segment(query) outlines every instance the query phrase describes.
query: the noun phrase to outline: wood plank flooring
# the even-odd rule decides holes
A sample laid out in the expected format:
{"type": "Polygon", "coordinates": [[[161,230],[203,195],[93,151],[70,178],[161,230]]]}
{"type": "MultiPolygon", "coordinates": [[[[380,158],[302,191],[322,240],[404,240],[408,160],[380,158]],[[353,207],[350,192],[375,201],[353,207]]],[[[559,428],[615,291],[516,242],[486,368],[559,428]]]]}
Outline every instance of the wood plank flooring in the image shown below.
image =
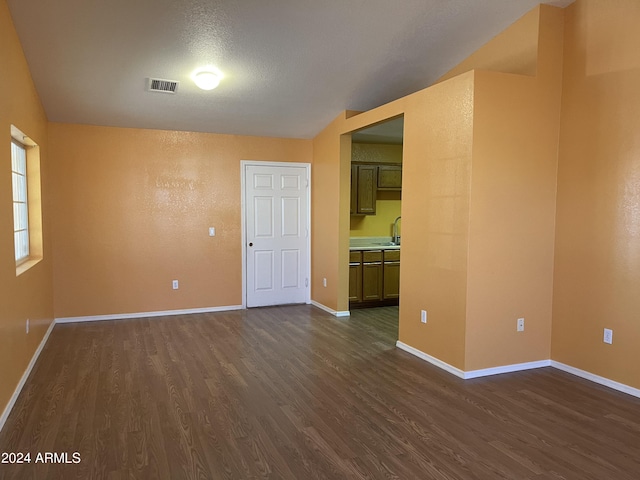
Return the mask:
{"type": "Polygon", "coordinates": [[[33,463],[21,465],[0,464],[0,479],[316,479],[524,479],[637,480],[640,476],[640,400],[550,368],[463,381],[393,347],[397,338],[397,307],[354,311],[351,318],[337,319],[312,306],[303,305],[211,314],[57,325],[0,436],[0,452],[30,452],[33,463]],[[37,452],[80,453],[80,464],[34,463],[37,452]]]}

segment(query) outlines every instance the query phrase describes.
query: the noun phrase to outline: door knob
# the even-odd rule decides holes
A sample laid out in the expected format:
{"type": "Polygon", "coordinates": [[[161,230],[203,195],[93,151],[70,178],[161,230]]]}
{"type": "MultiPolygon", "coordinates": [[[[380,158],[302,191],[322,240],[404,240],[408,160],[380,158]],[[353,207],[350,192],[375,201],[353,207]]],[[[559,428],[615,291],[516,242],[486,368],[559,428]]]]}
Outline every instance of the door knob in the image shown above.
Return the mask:
{"type": "Polygon", "coordinates": [[[250,242],[249,245],[251,248],[253,246],[253,242],[250,242]]]}

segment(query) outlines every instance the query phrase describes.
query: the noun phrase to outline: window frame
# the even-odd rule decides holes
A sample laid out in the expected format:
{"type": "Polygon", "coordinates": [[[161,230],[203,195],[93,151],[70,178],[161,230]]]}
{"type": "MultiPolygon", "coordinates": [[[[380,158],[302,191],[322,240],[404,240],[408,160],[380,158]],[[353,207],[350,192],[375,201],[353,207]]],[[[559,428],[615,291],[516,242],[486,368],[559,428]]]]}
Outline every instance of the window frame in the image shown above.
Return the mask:
{"type": "Polygon", "coordinates": [[[11,138],[11,158],[13,214],[14,238],[14,254],[16,265],[17,266],[29,261],[31,253],[30,242],[29,215],[29,189],[27,155],[27,146],[14,138],[11,138]],[[22,153],[21,158],[15,158],[15,148],[19,149],[22,153]],[[26,235],[26,243],[24,238],[26,235]]]}
{"type": "Polygon", "coordinates": [[[24,134],[22,130],[11,124],[10,129],[10,138],[11,142],[9,155],[12,160],[11,165],[6,165],[11,168],[12,196],[12,212],[14,216],[14,256],[16,276],[20,276],[42,261],[44,253],[41,170],[40,146],[32,138],[24,134]],[[14,207],[14,179],[13,174],[15,165],[13,159],[14,144],[24,149],[26,167],[25,171],[26,185],[24,192],[24,197],[27,208],[25,213],[22,206],[23,218],[27,217],[28,256],[21,255],[17,261],[18,251],[16,244],[16,219],[18,207],[14,207]]]}

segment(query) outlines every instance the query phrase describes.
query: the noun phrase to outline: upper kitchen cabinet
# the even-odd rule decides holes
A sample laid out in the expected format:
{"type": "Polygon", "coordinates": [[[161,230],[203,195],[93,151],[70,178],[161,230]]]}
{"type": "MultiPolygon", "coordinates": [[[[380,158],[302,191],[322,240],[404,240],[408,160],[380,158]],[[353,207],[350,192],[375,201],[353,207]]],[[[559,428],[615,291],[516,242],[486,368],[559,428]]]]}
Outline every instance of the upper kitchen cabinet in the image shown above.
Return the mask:
{"type": "Polygon", "coordinates": [[[399,165],[381,165],[378,167],[377,188],[380,190],[396,191],[401,190],[402,184],[402,167],[399,165]]]}
{"type": "Polygon", "coordinates": [[[351,194],[351,214],[356,214],[375,215],[376,211],[377,187],[378,166],[374,165],[352,165],[351,194]]]}
{"type": "Polygon", "coordinates": [[[376,209],[377,191],[400,191],[402,184],[402,167],[399,165],[380,165],[358,164],[351,167],[351,207],[350,211],[352,215],[376,215],[376,209]]]}
{"type": "MultiPolygon", "coordinates": [[[[402,170],[403,148],[402,142],[404,121],[401,116],[392,120],[371,126],[352,133],[351,156],[351,214],[355,216],[376,215],[377,211],[389,213],[389,202],[400,202],[400,193],[402,182],[402,170]],[[381,194],[377,193],[386,191],[399,193],[381,194]],[[381,205],[375,203],[388,202],[381,205]]],[[[353,221],[367,222],[362,216],[359,221],[356,217],[353,221]]]]}

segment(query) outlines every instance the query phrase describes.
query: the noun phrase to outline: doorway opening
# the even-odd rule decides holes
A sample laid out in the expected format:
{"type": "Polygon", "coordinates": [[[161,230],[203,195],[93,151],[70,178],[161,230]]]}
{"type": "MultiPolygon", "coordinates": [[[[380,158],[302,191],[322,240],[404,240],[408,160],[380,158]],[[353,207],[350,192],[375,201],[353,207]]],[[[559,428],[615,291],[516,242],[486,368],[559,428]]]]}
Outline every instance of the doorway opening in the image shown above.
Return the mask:
{"type": "Polygon", "coordinates": [[[349,310],[384,307],[396,307],[396,313],[400,297],[402,174],[404,117],[400,116],[351,133],[351,188],[349,262],[349,310]]]}

